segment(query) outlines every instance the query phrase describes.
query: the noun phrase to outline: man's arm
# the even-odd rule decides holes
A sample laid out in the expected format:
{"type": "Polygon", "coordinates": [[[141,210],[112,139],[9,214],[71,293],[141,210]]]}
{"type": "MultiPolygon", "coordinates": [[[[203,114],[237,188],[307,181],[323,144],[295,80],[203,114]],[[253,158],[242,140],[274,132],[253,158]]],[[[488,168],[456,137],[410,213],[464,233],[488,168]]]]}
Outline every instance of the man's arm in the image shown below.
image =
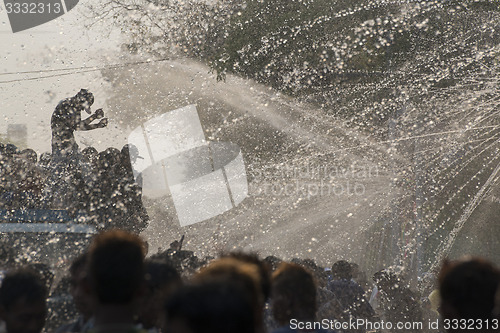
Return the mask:
{"type": "Polygon", "coordinates": [[[96,112],[84,120],[80,121],[79,125],[77,127],[78,130],[87,131],[87,130],[91,130],[99,128],[103,128],[107,126],[108,120],[107,122],[107,118],[102,118],[104,117],[104,113],[102,109],[97,109],[96,112]],[[97,119],[101,119],[99,123],[94,124],[90,124],[97,119]]]}

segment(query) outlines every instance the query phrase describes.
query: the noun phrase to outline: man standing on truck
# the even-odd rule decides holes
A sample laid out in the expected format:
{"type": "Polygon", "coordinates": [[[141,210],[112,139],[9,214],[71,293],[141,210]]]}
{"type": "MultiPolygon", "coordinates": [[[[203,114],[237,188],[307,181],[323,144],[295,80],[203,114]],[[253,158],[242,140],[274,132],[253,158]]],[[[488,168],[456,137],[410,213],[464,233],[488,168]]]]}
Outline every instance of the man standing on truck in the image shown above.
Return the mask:
{"type": "Polygon", "coordinates": [[[98,109],[94,114],[91,114],[91,106],[94,102],[94,97],[92,93],[85,89],[81,89],[75,96],[60,101],[57,106],[52,115],[51,121],[52,137],[52,154],[56,156],[65,155],[71,155],[78,152],[78,147],[74,135],[74,130],[86,131],[99,128],[103,128],[107,126],[107,118],[104,118],[104,113],[102,109],[98,109]],[[90,116],[84,120],[81,119],[81,112],[86,111],[90,116]],[[101,119],[99,123],[91,124],[95,119],[101,119]]]}
{"type": "Polygon", "coordinates": [[[81,208],[81,204],[88,201],[85,197],[89,192],[85,190],[91,187],[95,180],[90,164],[83,156],[79,150],[74,135],[75,130],[85,131],[107,127],[107,122],[103,110],[99,108],[93,115],[90,108],[94,101],[94,95],[86,89],[82,89],[74,96],[60,101],[53,113],[51,118],[52,140],[52,156],[49,168],[51,172],[45,191],[45,201],[47,208],[61,208],[68,209],[72,215],[81,208]],[[84,111],[91,115],[82,121],[80,114],[84,111]],[[92,124],[96,119],[101,119],[98,123],[92,124]]]}

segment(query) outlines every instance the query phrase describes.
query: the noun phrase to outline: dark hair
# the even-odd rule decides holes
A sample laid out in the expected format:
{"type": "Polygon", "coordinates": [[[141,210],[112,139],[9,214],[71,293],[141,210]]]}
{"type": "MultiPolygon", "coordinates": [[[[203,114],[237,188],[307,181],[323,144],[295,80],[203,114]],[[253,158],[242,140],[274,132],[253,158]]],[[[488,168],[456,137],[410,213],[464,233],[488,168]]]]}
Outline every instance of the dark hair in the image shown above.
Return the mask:
{"type": "Polygon", "coordinates": [[[86,89],[81,89],[77,94],[76,96],[80,98],[84,99],[89,102],[89,103],[91,106],[94,102],[94,97],[92,93],[86,89]]]}
{"type": "Polygon", "coordinates": [[[31,263],[27,265],[27,268],[32,270],[36,272],[40,276],[42,280],[45,284],[47,288],[47,290],[50,290],[52,286],[54,279],[55,276],[48,265],[44,263],[31,263]]]}
{"type": "Polygon", "coordinates": [[[274,315],[279,323],[287,322],[292,318],[303,320],[313,320],[316,312],[316,288],[312,274],[303,267],[297,264],[291,263],[282,263],[272,275],[272,297],[276,299],[276,295],[285,302],[281,303],[274,303],[274,315]]]}
{"type": "Polygon", "coordinates": [[[37,163],[38,157],[36,151],[30,148],[26,148],[20,152],[21,155],[25,155],[27,160],[33,163],[37,163]]]}
{"type": "Polygon", "coordinates": [[[82,150],[82,154],[88,157],[90,157],[94,158],[98,157],[99,152],[98,152],[96,148],[91,146],[88,146],[82,150]]]}
{"type": "Polygon", "coordinates": [[[383,282],[387,283],[391,285],[398,283],[399,279],[397,275],[395,273],[385,269],[384,269],[374,273],[373,277],[373,281],[378,284],[379,282],[383,282]]]}
{"type": "Polygon", "coordinates": [[[165,307],[167,320],[167,324],[177,321],[183,322],[189,329],[193,333],[220,333],[224,332],[255,333],[255,324],[251,302],[246,295],[247,293],[243,291],[240,285],[228,280],[224,281],[215,281],[206,282],[196,285],[186,286],[176,292],[167,302],[165,307]]]}
{"type": "Polygon", "coordinates": [[[307,259],[294,258],[290,261],[303,267],[310,272],[313,276],[317,285],[322,286],[320,287],[325,287],[328,282],[328,275],[323,268],[317,265],[313,259],[305,258],[307,259]]]}
{"type": "Polygon", "coordinates": [[[29,302],[45,301],[47,297],[48,291],[46,286],[42,278],[37,272],[30,268],[22,268],[6,274],[3,280],[0,289],[0,304],[7,310],[19,300],[23,299],[29,302]]]}
{"type": "Polygon", "coordinates": [[[350,263],[344,260],[340,260],[336,262],[332,265],[332,267],[331,271],[333,279],[343,279],[350,280],[352,277],[352,268],[350,263]]]}
{"type": "Polygon", "coordinates": [[[277,269],[280,263],[281,265],[282,261],[283,260],[275,256],[270,255],[263,259],[264,262],[270,267],[271,271],[273,271],[277,269]]]}
{"type": "Polygon", "coordinates": [[[270,268],[268,264],[259,258],[259,256],[255,253],[247,253],[238,251],[227,254],[223,254],[222,256],[234,258],[245,263],[253,264],[257,267],[259,274],[260,279],[259,280],[260,284],[260,288],[263,295],[263,299],[266,300],[270,297],[271,288],[270,273],[270,268]]]}
{"type": "Polygon", "coordinates": [[[88,257],[88,252],[84,252],[74,259],[70,266],[69,270],[70,274],[75,275],[80,269],[85,268],[86,263],[87,265],[88,257]]]}
{"type": "Polygon", "coordinates": [[[120,152],[122,156],[122,158],[131,159],[133,159],[139,157],[139,150],[136,145],[130,144],[125,144],[122,148],[120,152]]]}
{"type": "Polygon", "coordinates": [[[119,166],[121,162],[121,152],[117,148],[111,147],[103,151],[98,154],[98,159],[100,168],[104,170],[108,169],[113,170],[119,166]]]}
{"type": "Polygon", "coordinates": [[[98,299],[102,304],[121,304],[128,303],[134,299],[136,293],[144,281],[144,246],[142,240],[136,235],[120,230],[112,230],[97,235],[90,246],[89,255],[89,275],[91,284],[98,299]]]}
{"type": "Polygon", "coordinates": [[[152,291],[160,289],[164,286],[172,284],[181,284],[182,282],[180,274],[177,271],[172,265],[166,262],[152,259],[145,260],[145,276],[146,286],[152,291]]]}
{"type": "Polygon", "coordinates": [[[6,144],[1,147],[2,149],[1,154],[7,156],[7,157],[11,157],[14,155],[20,154],[18,153],[20,152],[19,149],[13,144],[10,143],[6,144]]]}
{"type": "Polygon", "coordinates": [[[228,257],[224,257],[219,259],[212,261],[208,266],[201,268],[199,272],[194,276],[193,281],[198,283],[202,283],[212,281],[232,281],[239,284],[247,294],[253,299],[252,303],[257,307],[263,306],[264,302],[260,288],[260,277],[258,267],[255,265],[244,262],[235,258],[228,257]]]}
{"type": "Polygon", "coordinates": [[[492,318],[492,312],[494,308],[495,299],[495,293],[500,282],[500,271],[489,262],[483,259],[477,258],[474,258],[463,261],[450,262],[446,261],[444,262],[439,275],[439,287],[442,303],[443,304],[451,305],[460,317],[466,319],[488,319],[492,318]]]}

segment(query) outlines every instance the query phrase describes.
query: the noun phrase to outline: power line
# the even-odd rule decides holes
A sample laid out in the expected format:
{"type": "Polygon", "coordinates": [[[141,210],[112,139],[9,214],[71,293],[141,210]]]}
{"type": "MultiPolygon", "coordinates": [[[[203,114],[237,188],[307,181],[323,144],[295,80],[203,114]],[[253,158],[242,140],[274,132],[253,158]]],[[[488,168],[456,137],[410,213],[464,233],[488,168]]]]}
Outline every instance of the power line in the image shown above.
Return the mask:
{"type": "Polygon", "coordinates": [[[38,70],[28,71],[9,72],[5,73],[0,73],[0,75],[26,74],[39,73],[59,71],[73,70],[90,69],[102,69],[110,67],[122,67],[130,65],[136,65],[149,63],[156,62],[166,61],[170,59],[165,58],[161,58],[163,59],[142,61],[126,63],[119,64],[115,64],[103,66],[99,66],[89,67],[85,66],[77,67],[73,67],[57,69],[38,70]]]}
{"type": "Polygon", "coordinates": [[[61,69],[53,69],[30,71],[22,71],[16,72],[0,73],[0,75],[32,74],[48,73],[53,72],[72,71],[68,73],[61,73],[50,75],[27,78],[0,81],[0,83],[9,83],[25,81],[37,80],[49,78],[90,72],[103,70],[104,69],[113,69],[120,68],[137,65],[162,62],[170,59],[164,59],[141,61],[127,63],[102,66],[86,67],[87,66],[65,68],[61,69]]]}
{"type": "Polygon", "coordinates": [[[77,71],[74,72],[57,74],[44,76],[36,77],[32,78],[16,79],[4,81],[0,81],[0,84],[5,83],[10,83],[23,81],[27,81],[38,80],[47,78],[64,76],[82,73],[97,71],[101,70],[99,69],[91,69],[87,70],[77,71]]]}

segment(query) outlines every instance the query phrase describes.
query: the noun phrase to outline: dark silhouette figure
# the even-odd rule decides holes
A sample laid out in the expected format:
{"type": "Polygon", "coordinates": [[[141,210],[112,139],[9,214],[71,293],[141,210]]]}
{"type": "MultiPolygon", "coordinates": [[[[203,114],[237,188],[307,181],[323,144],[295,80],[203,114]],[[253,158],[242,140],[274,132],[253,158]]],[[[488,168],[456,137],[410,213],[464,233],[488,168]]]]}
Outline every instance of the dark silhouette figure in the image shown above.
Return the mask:
{"type": "Polygon", "coordinates": [[[252,305],[241,285],[233,281],[215,280],[196,285],[186,286],[178,291],[167,301],[166,308],[166,332],[185,333],[219,333],[224,332],[255,333],[254,321],[252,305]]]}
{"type": "Polygon", "coordinates": [[[441,269],[439,276],[439,287],[441,298],[441,304],[440,311],[444,320],[443,325],[448,332],[468,332],[472,330],[483,332],[498,332],[498,326],[486,325],[487,321],[491,324],[494,318],[495,294],[498,288],[500,281],[500,271],[489,262],[483,259],[475,258],[461,261],[451,262],[445,261],[441,269]],[[466,325],[461,324],[465,321],[466,325]]]}
{"type": "Polygon", "coordinates": [[[97,164],[98,170],[97,179],[97,183],[92,192],[92,206],[96,208],[100,227],[105,229],[112,228],[118,228],[130,231],[138,234],[146,227],[149,217],[145,208],[142,202],[142,190],[134,180],[129,160],[124,159],[123,152],[115,148],[109,148],[99,154],[97,164]]]}
{"type": "MultiPolygon", "coordinates": [[[[294,332],[296,328],[292,327],[294,321],[304,323],[311,323],[315,321],[317,307],[316,298],[316,285],[313,277],[311,273],[301,266],[291,263],[282,263],[272,276],[272,307],[274,316],[280,327],[272,332],[279,333],[294,332]]],[[[307,332],[326,332],[320,327],[314,327],[307,328],[307,332]]]]}
{"type": "Polygon", "coordinates": [[[86,119],[81,120],[81,112],[85,111],[91,115],[90,107],[94,102],[93,94],[83,88],[75,96],[60,101],[52,115],[51,121],[52,137],[52,155],[49,167],[50,176],[46,185],[44,196],[46,207],[67,209],[71,215],[75,215],[78,210],[84,209],[88,206],[90,188],[92,188],[95,180],[90,163],[79,151],[74,135],[75,130],[85,131],[107,127],[107,118],[104,118],[104,112],[100,109],[86,119]],[[91,124],[96,119],[101,119],[97,124],[91,124]]]}
{"type": "Polygon", "coordinates": [[[172,296],[166,305],[166,332],[201,333],[237,332],[244,333],[254,333],[261,332],[262,322],[263,301],[259,271],[256,265],[244,262],[234,258],[226,257],[214,261],[194,276],[192,281],[193,285],[182,288],[172,296]]]}
{"type": "Polygon", "coordinates": [[[85,89],[81,89],[74,97],[68,98],[60,101],[52,115],[51,121],[52,137],[52,155],[70,155],[78,152],[78,146],[74,137],[74,131],[79,130],[85,131],[99,128],[103,128],[107,126],[107,118],[104,118],[104,113],[102,109],[99,109],[85,120],[81,120],[81,112],[85,110],[88,114],[92,114],[90,108],[94,101],[94,95],[85,89]],[[96,124],[90,124],[97,119],[102,119],[96,124]]]}
{"type": "Polygon", "coordinates": [[[352,280],[352,267],[350,263],[341,259],[332,265],[332,281],[328,283],[328,289],[333,292],[341,305],[345,313],[355,318],[362,318],[366,319],[374,317],[375,313],[365,297],[365,292],[359,284],[352,280]]]}
{"type": "Polygon", "coordinates": [[[92,312],[94,313],[95,325],[93,331],[97,333],[104,332],[140,332],[135,325],[134,317],[137,313],[145,281],[145,271],[144,266],[145,246],[142,240],[137,236],[121,230],[113,230],[102,233],[95,237],[90,247],[87,268],[88,277],[87,279],[90,302],[93,306],[92,312]]]}
{"type": "Polygon", "coordinates": [[[48,292],[45,284],[41,277],[33,270],[28,268],[23,268],[7,274],[3,280],[0,289],[0,318],[4,321],[7,333],[37,333],[41,332],[45,324],[47,312],[47,305],[46,301],[48,292]]]}
{"type": "Polygon", "coordinates": [[[154,328],[158,329],[162,326],[163,309],[165,302],[173,292],[182,286],[181,276],[173,266],[166,261],[154,260],[148,259],[145,263],[145,273],[146,287],[142,296],[141,304],[138,316],[138,320],[142,327],[149,330],[154,328]]]}
{"type": "Polygon", "coordinates": [[[75,259],[71,265],[69,271],[70,271],[69,290],[76,308],[79,314],[79,316],[71,322],[60,327],[54,332],[59,333],[64,333],[69,332],[73,333],[82,332],[92,327],[92,323],[90,319],[92,315],[92,307],[90,299],[87,293],[85,293],[85,280],[87,276],[88,253],[86,252],[75,259]]]}

